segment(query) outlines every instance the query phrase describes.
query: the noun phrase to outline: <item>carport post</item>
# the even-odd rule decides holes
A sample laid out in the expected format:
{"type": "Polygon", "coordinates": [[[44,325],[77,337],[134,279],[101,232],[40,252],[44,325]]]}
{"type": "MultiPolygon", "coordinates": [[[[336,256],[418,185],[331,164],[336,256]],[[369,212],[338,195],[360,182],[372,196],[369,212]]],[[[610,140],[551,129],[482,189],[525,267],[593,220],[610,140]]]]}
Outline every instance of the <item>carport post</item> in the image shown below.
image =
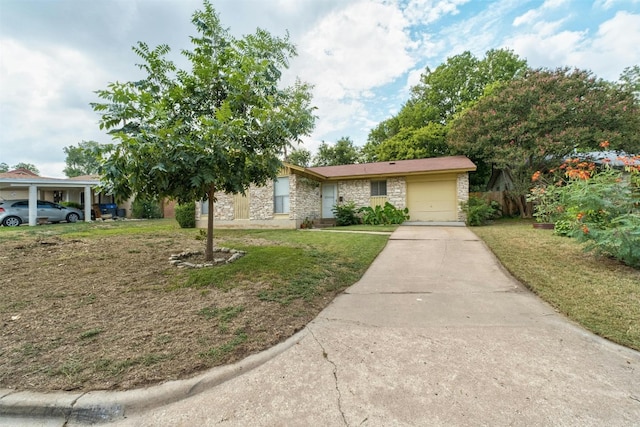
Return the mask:
{"type": "Polygon", "coordinates": [[[92,199],[91,186],[86,185],[84,188],[85,201],[84,212],[85,222],[91,222],[92,199]]]}
{"type": "Polygon", "coordinates": [[[28,205],[29,213],[29,226],[36,226],[37,222],[37,185],[31,184],[29,187],[29,201],[28,205]]]}

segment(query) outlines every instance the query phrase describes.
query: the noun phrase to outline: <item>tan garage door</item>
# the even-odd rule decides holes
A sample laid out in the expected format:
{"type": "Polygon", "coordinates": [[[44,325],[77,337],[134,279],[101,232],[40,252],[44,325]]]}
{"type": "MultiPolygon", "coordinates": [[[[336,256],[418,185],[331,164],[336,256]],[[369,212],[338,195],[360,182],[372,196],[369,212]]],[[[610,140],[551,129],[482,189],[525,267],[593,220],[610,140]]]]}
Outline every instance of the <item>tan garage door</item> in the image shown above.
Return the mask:
{"type": "Polygon", "coordinates": [[[407,180],[407,205],[409,209],[410,221],[457,221],[457,196],[456,181],[455,177],[448,176],[426,180],[407,180]]]}

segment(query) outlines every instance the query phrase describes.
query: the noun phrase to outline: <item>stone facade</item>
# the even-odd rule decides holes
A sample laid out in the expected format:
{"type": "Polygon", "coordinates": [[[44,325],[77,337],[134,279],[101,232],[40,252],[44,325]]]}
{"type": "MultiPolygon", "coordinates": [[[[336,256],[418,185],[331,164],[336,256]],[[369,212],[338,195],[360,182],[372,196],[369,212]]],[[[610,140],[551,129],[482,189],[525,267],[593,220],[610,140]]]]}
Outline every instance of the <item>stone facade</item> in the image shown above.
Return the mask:
{"type": "MultiPolygon", "coordinates": [[[[259,187],[251,186],[249,193],[249,220],[272,220],[274,217],[274,183],[270,181],[265,186],[259,187]]],[[[291,180],[289,184],[291,192],[291,180]]]]}
{"type": "MultiPolygon", "coordinates": [[[[371,180],[367,179],[360,179],[358,180],[350,180],[338,181],[338,196],[342,197],[343,203],[353,201],[357,207],[371,206],[371,180]]],[[[406,182],[404,177],[394,177],[386,179],[387,185],[387,193],[386,200],[397,208],[403,210],[406,206],[406,182]]]]}
{"type": "Polygon", "coordinates": [[[461,204],[468,201],[469,197],[469,178],[468,173],[461,173],[457,175],[457,206],[458,220],[466,223],[466,214],[462,208],[461,204]]]}
{"type": "MultiPolygon", "coordinates": [[[[270,182],[261,187],[252,186],[247,193],[249,198],[249,219],[241,220],[235,219],[234,206],[234,196],[222,193],[216,195],[215,214],[214,220],[220,227],[243,227],[250,226],[261,227],[298,228],[305,219],[314,220],[320,219],[322,215],[321,183],[292,173],[289,177],[289,213],[278,214],[274,213],[274,183],[270,182]]],[[[337,182],[338,199],[345,203],[353,201],[357,207],[371,206],[371,179],[357,179],[355,180],[342,180],[337,182]]],[[[401,210],[407,206],[407,186],[405,177],[391,177],[386,179],[387,185],[387,196],[379,198],[378,202],[385,200],[401,210]]],[[[469,184],[468,173],[459,173],[456,178],[457,194],[457,215],[459,221],[465,221],[465,214],[460,204],[468,200],[469,194],[469,184]]],[[[202,204],[197,204],[196,209],[197,226],[205,228],[207,215],[202,213],[202,204]]]]}
{"type": "Polygon", "coordinates": [[[219,220],[234,220],[234,210],[233,195],[225,193],[219,193],[215,195],[216,200],[214,206],[215,215],[214,216],[214,221],[219,220]]]}
{"type": "Polygon", "coordinates": [[[321,218],[321,187],[319,182],[295,175],[291,175],[290,180],[290,215],[291,219],[295,220],[298,226],[304,219],[315,220],[321,218]]]}

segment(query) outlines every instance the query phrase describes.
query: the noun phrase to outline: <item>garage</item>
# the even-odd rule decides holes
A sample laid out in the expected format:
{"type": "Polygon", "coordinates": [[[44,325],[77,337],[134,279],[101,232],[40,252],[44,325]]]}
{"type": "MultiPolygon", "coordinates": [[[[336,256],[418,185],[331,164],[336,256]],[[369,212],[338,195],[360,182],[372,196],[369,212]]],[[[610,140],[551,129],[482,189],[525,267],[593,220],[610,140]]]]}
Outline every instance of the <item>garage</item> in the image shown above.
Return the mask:
{"type": "Polygon", "coordinates": [[[455,221],[458,219],[457,204],[457,183],[455,174],[438,174],[440,175],[425,176],[413,178],[407,178],[407,206],[409,210],[411,221],[455,221]]]}

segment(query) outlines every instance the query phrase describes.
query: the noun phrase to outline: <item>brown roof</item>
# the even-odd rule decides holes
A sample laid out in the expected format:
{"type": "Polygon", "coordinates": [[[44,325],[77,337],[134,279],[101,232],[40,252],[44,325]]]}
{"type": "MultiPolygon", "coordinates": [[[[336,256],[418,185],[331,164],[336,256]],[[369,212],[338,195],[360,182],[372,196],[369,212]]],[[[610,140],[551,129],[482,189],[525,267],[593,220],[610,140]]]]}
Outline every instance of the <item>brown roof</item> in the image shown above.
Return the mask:
{"type": "Polygon", "coordinates": [[[0,173],[0,177],[7,178],[27,178],[40,177],[37,174],[27,169],[23,168],[19,168],[17,169],[2,173],[0,173]]]}
{"type": "Polygon", "coordinates": [[[100,176],[98,175],[81,175],[79,176],[68,178],[70,180],[79,180],[83,181],[94,180],[98,181],[100,180],[100,176]]]}
{"type": "Polygon", "coordinates": [[[476,167],[474,163],[465,156],[451,156],[449,157],[442,157],[408,160],[401,160],[371,163],[316,167],[306,168],[310,171],[330,179],[343,178],[349,178],[386,175],[410,175],[428,173],[456,171],[475,171],[476,167]]]}

